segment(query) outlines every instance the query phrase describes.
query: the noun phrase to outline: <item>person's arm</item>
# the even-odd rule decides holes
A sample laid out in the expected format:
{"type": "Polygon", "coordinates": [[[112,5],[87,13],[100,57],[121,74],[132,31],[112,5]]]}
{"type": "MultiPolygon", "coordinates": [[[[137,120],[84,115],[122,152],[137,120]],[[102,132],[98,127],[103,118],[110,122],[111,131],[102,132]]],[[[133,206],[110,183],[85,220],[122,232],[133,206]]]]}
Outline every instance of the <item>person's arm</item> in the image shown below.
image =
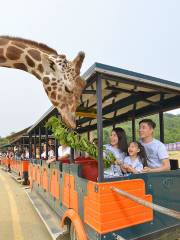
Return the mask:
{"type": "Polygon", "coordinates": [[[141,171],[145,173],[148,172],[156,172],[169,171],[170,169],[170,164],[169,159],[163,159],[162,161],[162,165],[161,166],[157,168],[154,168],[144,167],[145,168],[141,171]]]}
{"type": "Polygon", "coordinates": [[[59,161],[69,158],[70,155],[68,154],[66,154],[60,157],[58,157],[58,160],[61,160],[59,161]]]}
{"type": "Polygon", "coordinates": [[[48,164],[53,162],[57,160],[56,159],[54,156],[54,158],[50,158],[45,162],[48,164]]]}

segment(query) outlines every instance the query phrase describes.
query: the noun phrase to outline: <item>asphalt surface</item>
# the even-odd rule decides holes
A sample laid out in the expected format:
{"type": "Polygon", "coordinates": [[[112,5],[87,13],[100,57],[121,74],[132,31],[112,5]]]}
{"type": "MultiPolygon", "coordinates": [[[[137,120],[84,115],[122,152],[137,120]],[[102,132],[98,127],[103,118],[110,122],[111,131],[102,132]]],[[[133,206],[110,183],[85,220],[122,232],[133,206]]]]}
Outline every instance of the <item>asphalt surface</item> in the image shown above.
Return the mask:
{"type": "Polygon", "coordinates": [[[52,239],[47,230],[45,226],[42,222],[37,213],[33,207],[26,194],[24,190],[24,186],[23,186],[18,183],[13,179],[11,177],[8,173],[0,169],[0,240],[52,240],[52,239]]]}

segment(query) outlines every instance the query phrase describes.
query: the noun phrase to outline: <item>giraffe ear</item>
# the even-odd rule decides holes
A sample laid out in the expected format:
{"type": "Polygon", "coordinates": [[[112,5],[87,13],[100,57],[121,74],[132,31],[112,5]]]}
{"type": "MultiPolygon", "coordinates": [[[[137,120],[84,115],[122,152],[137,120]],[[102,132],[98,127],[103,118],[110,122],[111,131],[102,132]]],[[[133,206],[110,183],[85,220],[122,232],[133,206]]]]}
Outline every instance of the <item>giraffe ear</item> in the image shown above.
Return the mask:
{"type": "Polygon", "coordinates": [[[75,65],[75,70],[77,74],[80,74],[80,70],[84,59],[85,57],[85,53],[83,52],[79,52],[75,59],[74,58],[73,62],[75,65]]]}

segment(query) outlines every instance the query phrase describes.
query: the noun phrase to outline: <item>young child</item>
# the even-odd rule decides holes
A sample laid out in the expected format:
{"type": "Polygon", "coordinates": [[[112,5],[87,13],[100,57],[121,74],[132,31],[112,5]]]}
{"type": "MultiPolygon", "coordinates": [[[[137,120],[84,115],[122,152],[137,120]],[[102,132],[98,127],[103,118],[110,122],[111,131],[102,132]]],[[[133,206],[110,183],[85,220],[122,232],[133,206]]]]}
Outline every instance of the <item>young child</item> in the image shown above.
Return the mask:
{"type": "Polygon", "coordinates": [[[132,173],[136,174],[137,173],[141,173],[144,167],[147,166],[147,158],[146,153],[144,148],[139,142],[135,141],[130,143],[128,149],[128,155],[130,156],[125,157],[122,165],[121,166],[122,171],[125,173],[132,173]]]}

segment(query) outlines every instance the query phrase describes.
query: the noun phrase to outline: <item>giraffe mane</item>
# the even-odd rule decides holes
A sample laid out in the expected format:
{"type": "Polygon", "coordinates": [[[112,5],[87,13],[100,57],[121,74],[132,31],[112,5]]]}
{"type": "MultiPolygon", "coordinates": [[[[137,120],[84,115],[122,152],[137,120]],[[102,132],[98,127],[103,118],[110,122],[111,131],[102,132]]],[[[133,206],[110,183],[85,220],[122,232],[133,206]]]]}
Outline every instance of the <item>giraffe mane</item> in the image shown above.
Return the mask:
{"type": "Polygon", "coordinates": [[[0,36],[0,38],[9,39],[7,40],[17,41],[23,43],[28,44],[32,46],[37,47],[43,51],[47,52],[48,53],[58,55],[57,51],[50,47],[45,44],[36,42],[32,40],[25,39],[17,37],[4,36],[0,36]]]}

